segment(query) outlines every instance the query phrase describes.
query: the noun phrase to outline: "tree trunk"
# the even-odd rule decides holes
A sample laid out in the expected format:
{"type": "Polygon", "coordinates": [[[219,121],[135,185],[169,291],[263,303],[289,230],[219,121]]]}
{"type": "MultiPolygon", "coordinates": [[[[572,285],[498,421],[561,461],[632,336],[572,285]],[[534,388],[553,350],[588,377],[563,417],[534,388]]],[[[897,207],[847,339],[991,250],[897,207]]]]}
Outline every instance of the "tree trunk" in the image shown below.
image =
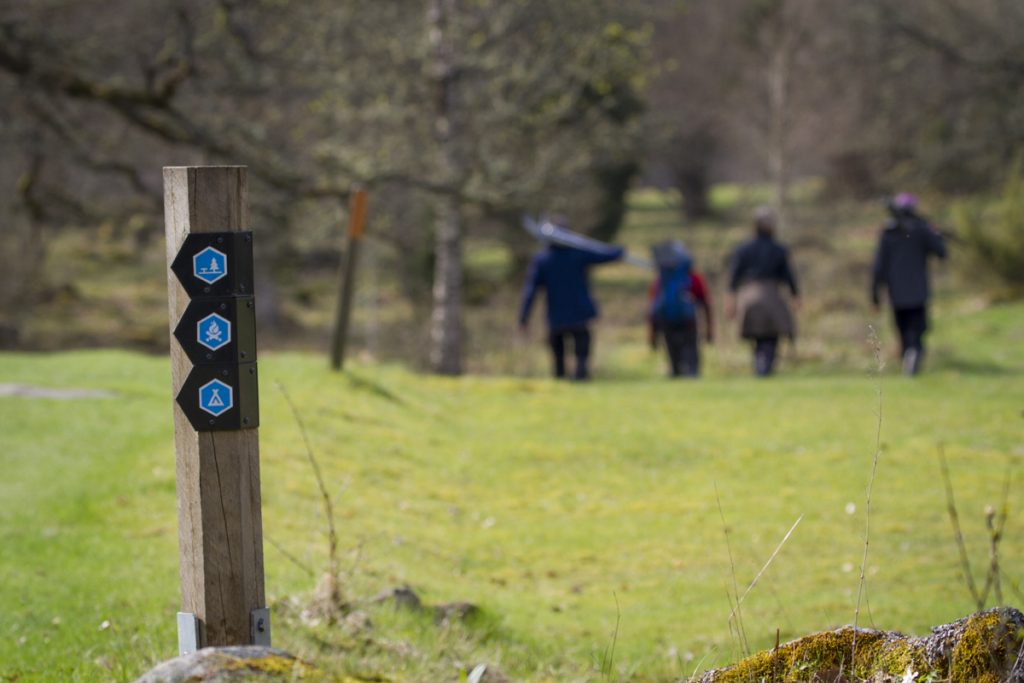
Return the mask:
{"type": "Polygon", "coordinates": [[[790,35],[786,12],[785,1],[780,9],[778,29],[770,60],[768,79],[771,119],[769,162],[773,188],[773,202],[776,215],[777,229],[780,234],[785,231],[789,171],[788,164],[788,143],[790,71],[791,54],[790,35]]]}
{"type": "Polygon", "coordinates": [[[458,199],[446,197],[439,200],[436,233],[436,254],[433,289],[433,299],[431,325],[431,364],[434,371],[446,375],[460,375],[462,370],[462,224],[458,199]]]}
{"type": "MultiPolygon", "coordinates": [[[[458,376],[462,371],[462,285],[463,276],[462,247],[463,230],[460,199],[455,193],[441,196],[437,201],[435,224],[435,261],[431,325],[431,366],[436,373],[458,376]]],[[[456,9],[456,0],[430,0],[427,12],[427,27],[434,63],[433,77],[436,89],[435,124],[435,139],[439,152],[441,178],[454,189],[459,187],[464,174],[458,149],[458,135],[456,91],[457,71],[451,33],[451,22],[456,9]]]]}
{"type": "Polygon", "coordinates": [[[709,217],[712,212],[709,195],[712,165],[718,148],[716,135],[708,125],[700,125],[689,131],[683,132],[674,137],[670,143],[671,167],[675,186],[681,194],[683,215],[689,221],[695,221],[709,217]]]}
{"type": "Polygon", "coordinates": [[[595,174],[601,193],[600,212],[597,223],[588,233],[601,241],[613,241],[620,229],[627,209],[627,194],[633,179],[639,171],[639,166],[633,159],[602,165],[596,169],[595,174]]]}

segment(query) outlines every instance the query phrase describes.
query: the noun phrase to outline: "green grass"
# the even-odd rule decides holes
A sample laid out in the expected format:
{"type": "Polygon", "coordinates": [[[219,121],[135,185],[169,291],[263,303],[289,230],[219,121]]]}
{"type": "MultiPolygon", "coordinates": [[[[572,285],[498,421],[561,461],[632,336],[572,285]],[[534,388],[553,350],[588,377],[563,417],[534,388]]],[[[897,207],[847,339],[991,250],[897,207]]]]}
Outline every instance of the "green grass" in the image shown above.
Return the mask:
{"type": "MultiPolygon", "coordinates": [[[[914,382],[899,378],[891,322],[866,306],[866,271],[881,215],[875,205],[814,205],[815,183],[795,187],[787,237],[805,293],[798,344],[784,353],[780,377],[766,382],[749,379],[749,351],[719,313],[716,345],[704,351],[705,380],[683,383],[662,380],[664,359],[644,346],[643,301],[651,274],[622,264],[602,267],[593,278],[603,314],[596,328],[596,381],[583,387],[550,382],[536,311],[534,339],[526,344],[512,333],[517,291],[498,277],[509,265],[501,246],[479,241],[468,244],[468,370],[490,375],[451,380],[417,375],[395,364],[355,363],[348,375],[328,375],[323,357],[300,353],[262,354],[261,436],[267,590],[273,610],[275,643],[339,673],[398,681],[454,681],[477,662],[490,661],[516,681],[674,680],[742,654],[728,623],[731,573],[715,490],[720,494],[742,591],[799,515],[804,519],[744,605],[744,622],[752,647],[852,621],[863,549],[864,497],[874,452],[879,386],[883,394],[882,451],[875,491],[868,573],[870,612],[862,609],[861,623],[918,632],[972,611],[950,532],[935,451],[943,443],[950,461],[968,546],[977,572],[988,563],[982,508],[999,502],[1008,467],[1012,471],[1010,519],[1002,549],[1007,583],[1023,584],[1024,528],[1012,503],[1021,498],[1020,467],[1024,454],[1024,304],[988,305],[955,248],[949,265],[938,269],[927,375],[914,382]],[[300,434],[278,389],[280,380],[298,403],[336,504],[347,593],[374,621],[368,634],[325,625],[303,613],[326,562],[325,523],[300,434]],[[407,582],[429,603],[468,599],[484,609],[469,625],[440,628],[427,617],[367,605],[366,597],[407,582]],[[887,366],[877,378],[867,325],[879,333],[887,366]],[[615,640],[614,672],[600,673],[615,640]]],[[[0,397],[0,681],[126,681],[176,652],[177,544],[169,367],[165,358],[114,351],[0,355],[0,382],[110,390],[115,398],[69,401],[0,397]]],[[[57,244],[49,271],[54,296],[35,311],[27,334],[42,348],[118,343],[158,350],[166,341],[162,248],[149,244],[139,262],[110,235],[91,241],[84,235],[57,244]]],[[[727,253],[748,234],[747,215],[770,191],[766,187],[717,186],[712,200],[723,221],[683,225],[673,192],[635,192],[622,239],[636,253],[667,237],[684,238],[709,280],[720,312],[727,253]]],[[[406,358],[421,351],[418,330],[383,266],[366,281],[377,284],[356,302],[353,350],[406,358]]],[[[283,286],[285,310],[307,328],[306,336],[275,340],[278,348],[306,347],[333,311],[334,273],[303,279],[301,296],[283,286]]],[[[1007,600],[1021,607],[1024,597],[1007,584],[1007,600]]]]}
{"type": "MultiPolygon", "coordinates": [[[[892,374],[798,372],[759,382],[721,365],[700,383],[661,380],[659,362],[634,344],[604,354],[594,383],[582,387],[529,378],[432,379],[392,366],[356,365],[349,376],[328,375],[323,358],[302,354],[267,355],[262,361],[261,440],[265,535],[318,573],[325,565],[325,524],[299,432],[275,383],[282,381],[299,406],[337,506],[349,595],[357,600],[407,582],[429,603],[468,599],[484,608],[480,620],[447,630],[424,619],[369,607],[375,626],[367,640],[301,618],[316,579],[266,543],[267,591],[274,608],[275,644],[323,663],[332,671],[413,681],[458,680],[459,670],[489,660],[516,680],[604,680],[598,670],[619,619],[613,680],[672,680],[741,654],[727,621],[732,580],[715,490],[720,493],[741,586],[749,582],[799,515],[804,519],[744,605],[744,623],[753,648],[770,646],[779,628],[783,639],[852,622],[863,542],[864,500],[874,449],[878,387],[882,392],[882,452],[874,495],[868,581],[871,617],[862,609],[861,623],[919,633],[972,611],[950,534],[936,458],[939,443],[949,456],[969,550],[977,571],[987,560],[982,507],[999,503],[1007,467],[1012,468],[1010,520],[1001,552],[1008,581],[1024,582],[1024,528],[1013,502],[1021,498],[1024,306],[949,313],[933,337],[935,371],[913,382],[892,374]]],[[[116,398],[68,401],[0,397],[0,605],[0,680],[125,681],[175,652],[174,616],[178,596],[175,500],[168,367],[166,359],[111,351],[46,355],[0,354],[0,383],[108,389],[116,398]]],[[[1006,588],[1010,603],[1024,601],[1006,588]]]]}

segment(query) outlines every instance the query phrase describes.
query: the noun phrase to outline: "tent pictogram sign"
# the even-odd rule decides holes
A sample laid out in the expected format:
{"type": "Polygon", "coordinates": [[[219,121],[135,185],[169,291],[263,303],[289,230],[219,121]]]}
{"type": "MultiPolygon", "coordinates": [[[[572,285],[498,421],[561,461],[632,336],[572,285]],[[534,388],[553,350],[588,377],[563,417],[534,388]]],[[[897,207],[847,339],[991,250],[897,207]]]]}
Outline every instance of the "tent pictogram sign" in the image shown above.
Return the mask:
{"type": "Polygon", "coordinates": [[[234,404],[232,387],[219,380],[214,379],[199,388],[198,402],[200,409],[216,417],[233,408],[234,404]]]}
{"type": "Polygon", "coordinates": [[[259,425],[257,363],[201,365],[193,367],[176,397],[177,402],[193,427],[198,431],[215,431],[253,428],[259,425]]]}

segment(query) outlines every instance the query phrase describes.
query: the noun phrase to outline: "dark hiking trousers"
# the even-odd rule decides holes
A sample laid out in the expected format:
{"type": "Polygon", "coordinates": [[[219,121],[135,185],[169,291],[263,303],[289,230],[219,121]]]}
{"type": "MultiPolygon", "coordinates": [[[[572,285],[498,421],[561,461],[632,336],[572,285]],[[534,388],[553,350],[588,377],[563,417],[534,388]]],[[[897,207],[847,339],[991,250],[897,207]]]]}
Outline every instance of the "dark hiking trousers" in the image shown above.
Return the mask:
{"type": "Polygon", "coordinates": [[[671,376],[676,377],[696,377],[699,373],[699,355],[698,338],[696,320],[668,325],[663,325],[662,329],[670,362],[671,376]]]}
{"type": "Polygon", "coordinates": [[[895,322],[899,332],[901,344],[901,356],[903,360],[903,370],[905,374],[916,375],[920,370],[924,353],[923,338],[927,328],[927,316],[925,306],[918,307],[894,309],[895,322]]]}
{"type": "Polygon", "coordinates": [[[754,371],[755,375],[762,377],[770,376],[773,372],[777,354],[778,336],[772,336],[770,337],[759,337],[755,339],[754,354],[754,371]]]}
{"type": "Polygon", "coordinates": [[[553,370],[555,378],[564,378],[566,374],[565,362],[566,338],[571,337],[573,341],[573,349],[575,357],[575,368],[574,379],[581,380],[588,378],[588,362],[590,353],[591,341],[590,331],[585,327],[575,327],[549,332],[549,343],[553,356],[554,365],[553,370]]]}

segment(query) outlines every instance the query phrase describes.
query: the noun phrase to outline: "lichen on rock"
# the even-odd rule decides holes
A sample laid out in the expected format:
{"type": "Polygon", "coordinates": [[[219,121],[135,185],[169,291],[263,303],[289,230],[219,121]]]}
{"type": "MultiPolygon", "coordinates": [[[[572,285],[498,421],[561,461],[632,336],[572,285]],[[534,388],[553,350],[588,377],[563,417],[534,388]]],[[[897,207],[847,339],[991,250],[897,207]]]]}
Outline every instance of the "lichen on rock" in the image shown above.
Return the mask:
{"type": "Polygon", "coordinates": [[[845,627],[832,631],[820,632],[753,655],[731,666],[707,672],[693,679],[692,683],[783,683],[805,681],[837,682],[868,681],[872,683],[900,682],[910,675],[916,680],[939,680],[954,683],[1024,683],[1024,614],[1014,608],[997,608],[978,613],[933,629],[928,637],[906,636],[900,633],[845,627]]]}

